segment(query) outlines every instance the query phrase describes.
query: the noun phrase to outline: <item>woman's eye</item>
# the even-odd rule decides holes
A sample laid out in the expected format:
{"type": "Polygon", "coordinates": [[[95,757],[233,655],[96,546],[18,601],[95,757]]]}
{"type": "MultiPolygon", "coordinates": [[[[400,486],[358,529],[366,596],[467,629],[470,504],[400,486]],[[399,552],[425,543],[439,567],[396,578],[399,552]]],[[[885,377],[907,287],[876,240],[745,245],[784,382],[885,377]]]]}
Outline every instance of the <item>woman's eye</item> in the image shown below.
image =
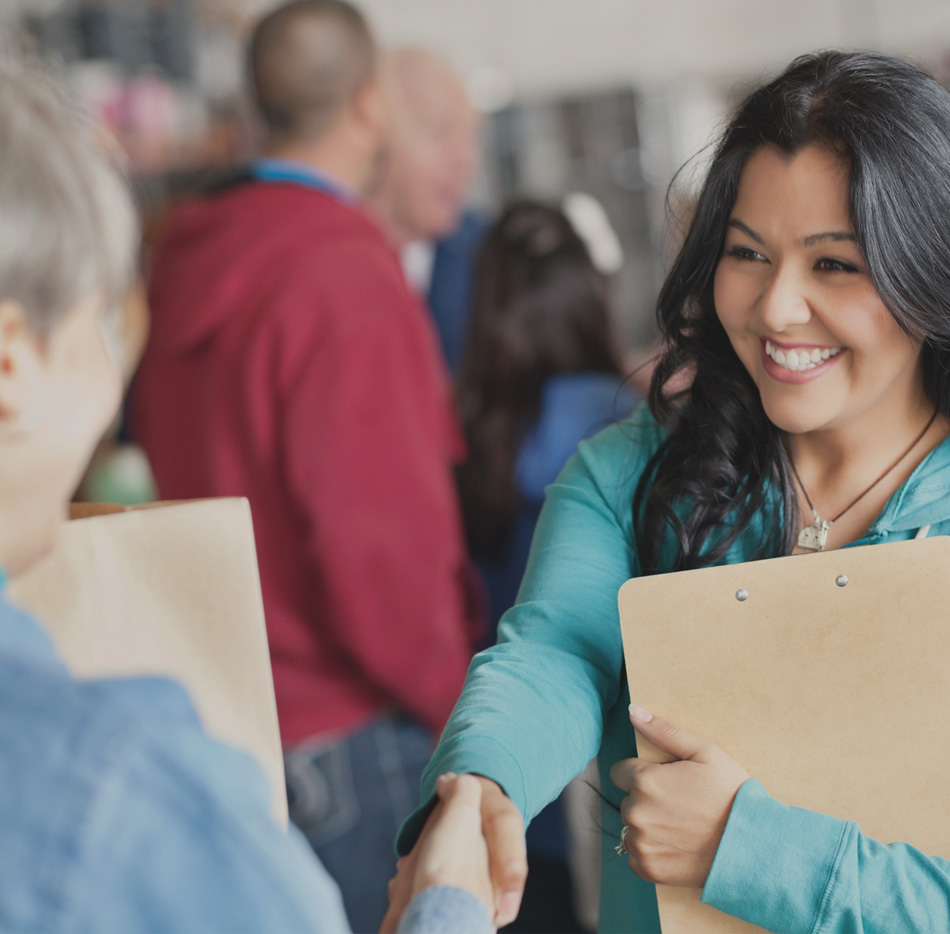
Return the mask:
{"type": "Polygon", "coordinates": [[[748,247],[742,246],[733,246],[726,249],[726,255],[744,261],[764,261],[765,257],[756,251],[748,247]]]}
{"type": "Polygon", "coordinates": [[[836,272],[851,273],[857,273],[861,271],[856,265],[840,260],[829,258],[822,258],[816,262],[815,268],[820,271],[836,273],[836,272]]]}

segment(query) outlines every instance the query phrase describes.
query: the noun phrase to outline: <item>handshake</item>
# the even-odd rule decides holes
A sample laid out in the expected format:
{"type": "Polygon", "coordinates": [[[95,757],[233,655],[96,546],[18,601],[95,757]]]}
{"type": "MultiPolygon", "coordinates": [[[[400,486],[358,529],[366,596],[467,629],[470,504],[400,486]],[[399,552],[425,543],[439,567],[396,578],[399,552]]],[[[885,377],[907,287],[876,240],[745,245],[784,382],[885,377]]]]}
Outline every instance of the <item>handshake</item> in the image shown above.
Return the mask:
{"type": "MultiPolygon", "coordinates": [[[[381,934],[396,934],[407,907],[416,895],[431,886],[447,886],[468,890],[484,907],[484,916],[472,918],[471,931],[491,930],[509,923],[517,916],[527,872],[523,819],[518,810],[495,782],[480,776],[446,773],[437,780],[438,801],[412,851],[399,861],[396,875],[389,884],[389,909],[380,928],[381,934]]],[[[401,930],[412,929],[410,923],[401,930]]]]}

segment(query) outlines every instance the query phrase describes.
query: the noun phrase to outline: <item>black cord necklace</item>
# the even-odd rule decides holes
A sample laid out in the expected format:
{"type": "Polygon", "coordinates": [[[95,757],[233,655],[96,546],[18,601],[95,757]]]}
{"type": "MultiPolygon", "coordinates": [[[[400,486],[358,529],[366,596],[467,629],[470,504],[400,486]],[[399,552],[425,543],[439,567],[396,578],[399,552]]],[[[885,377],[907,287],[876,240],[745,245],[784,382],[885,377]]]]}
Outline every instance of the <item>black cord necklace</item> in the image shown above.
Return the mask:
{"type": "Polygon", "coordinates": [[[824,551],[831,525],[838,520],[884,479],[904,460],[923,438],[934,422],[938,413],[936,408],[926,426],[905,451],[875,480],[833,518],[829,520],[822,520],[813,505],[791,458],[789,460],[792,471],[812,512],[814,520],[812,524],[804,527],[799,534],[797,543],[799,548],[815,551],[824,551]]]}

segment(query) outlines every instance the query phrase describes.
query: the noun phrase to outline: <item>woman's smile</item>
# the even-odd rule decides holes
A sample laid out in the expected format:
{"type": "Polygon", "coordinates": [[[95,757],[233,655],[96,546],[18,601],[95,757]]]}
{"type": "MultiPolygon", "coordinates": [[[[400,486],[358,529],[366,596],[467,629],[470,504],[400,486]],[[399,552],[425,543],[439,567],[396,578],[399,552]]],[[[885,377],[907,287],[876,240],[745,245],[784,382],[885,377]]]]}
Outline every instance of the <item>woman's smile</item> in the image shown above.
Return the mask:
{"type": "Polygon", "coordinates": [[[824,376],[839,359],[844,348],[815,345],[780,343],[771,339],[760,338],[763,358],[763,368],[769,376],[782,382],[794,384],[808,382],[824,376]]]}

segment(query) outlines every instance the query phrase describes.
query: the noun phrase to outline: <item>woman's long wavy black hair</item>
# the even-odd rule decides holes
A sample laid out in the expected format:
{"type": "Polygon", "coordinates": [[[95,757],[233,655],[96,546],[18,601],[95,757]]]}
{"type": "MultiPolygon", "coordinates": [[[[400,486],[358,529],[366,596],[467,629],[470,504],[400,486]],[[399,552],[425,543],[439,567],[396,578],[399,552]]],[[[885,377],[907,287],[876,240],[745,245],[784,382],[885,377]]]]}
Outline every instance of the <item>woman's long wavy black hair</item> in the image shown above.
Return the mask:
{"type": "Polygon", "coordinates": [[[468,448],[468,458],[456,471],[469,550],[476,559],[491,561],[503,554],[519,506],[514,476],[515,461],[525,435],[539,418],[544,384],[556,374],[587,372],[620,374],[621,366],[614,347],[609,308],[607,279],[595,268],[585,244],[563,212],[552,206],[526,199],[510,203],[488,233],[479,254],[468,344],[456,389],[468,448]]]}
{"type": "Polygon", "coordinates": [[[922,341],[925,391],[942,414],[950,416],[950,91],[916,66],[882,54],[832,52],[799,57],[776,79],[748,94],[725,130],[704,183],[687,236],[659,295],[656,317],[666,346],[652,379],[649,402],[653,415],[669,434],[641,478],[633,501],[634,523],[643,574],[686,569],[718,563],[758,513],[766,518],[758,557],[790,553],[795,543],[796,525],[782,518],[799,514],[784,434],[766,418],[755,384],[734,352],[714,308],[713,284],[742,170],[753,151],[766,146],[789,156],[813,144],[840,156],[850,168],[850,210],[854,231],[875,288],[903,331],[922,341]],[[688,389],[677,388],[673,377],[691,374],[688,389]]]}

